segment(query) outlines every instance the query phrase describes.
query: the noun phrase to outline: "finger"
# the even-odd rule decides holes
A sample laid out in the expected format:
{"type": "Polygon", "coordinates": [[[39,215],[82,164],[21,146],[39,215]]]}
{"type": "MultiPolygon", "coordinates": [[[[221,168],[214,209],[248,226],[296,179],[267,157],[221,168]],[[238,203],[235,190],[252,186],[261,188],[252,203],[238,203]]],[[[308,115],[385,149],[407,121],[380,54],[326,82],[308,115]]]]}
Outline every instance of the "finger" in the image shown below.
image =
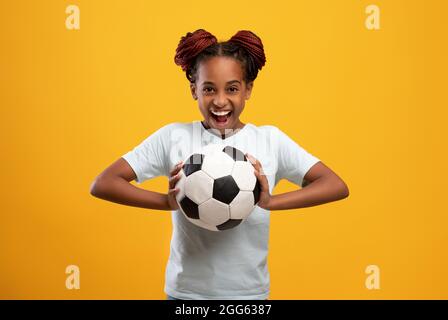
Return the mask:
{"type": "Polygon", "coordinates": [[[172,176],[178,173],[182,167],[182,163],[183,165],[182,161],[181,161],[177,163],[171,171],[170,174],[170,176],[172,176]]]}
{"type": "Polygon", "coordinates": [[[254,170],[254,173],[258,180],[261,180],[261,176],[258,170],[254,170]]]}
{"type": "Polygon", "coordinates": [[[254,167],[258,171],[261,166],[260,162],[255,158],[251,155],[247,153],[246,155],[248,158],[250,162],[254,167]]]}
{"type": "Polygon", "coordinates": [[[260,165],[261,167],[261,164],[258,159],[257,159],[253,156],[249,154],[248,154],[252,161],[255,165],[260,165]]]}
{"type": "Polygon", "coordinates": [[[268,181],[267,183],[267,178],[258,171],[256,171],[254,172],[261,186],[261,188],[263,191],[267,191],[269,188],[268,181]]]}
{"type": "Polygon", "coordinates": [[[179,173],[182,168],[183,167],[175,167],[175,169],[172,169],[174,170],[170,173],[170,177],[168,178],[171,178],[179,174],[179,173]]]}
{"type": "Polygon", "coordinates": [[[253,156],[248,153],[247,152],[246,156],[251,164],[255,166],[256,164],[256,160],[253,156]]]}
{"type": "Polygon", "coordinates": [[[172,188],[174,189],[169,189],[168,194],[168,195],[173,196],[177,195],[178,192],[179,194],[180,189],[178,188],[172,188]]]}
{"type": "Polygon", "coordinates": [[[180,179],[181,177],[181,176],[179,173],[169,178],[169,188],[173,188],[180,179]]]}
{"type": "Polygon", "coordinates": [[[173,170],[173,175],[178,173],[182,168],[183,164],[182,160],[181,162],[177,163],[173,170]]]}
{"type": "Polygon", "coordinates": [[[175,179],[178,179],[180,175],[178,174],[176,174],[170,177],[169,178],[169,184],[170,188],[175,184],[173,183],[177,180],[175,179]]]}

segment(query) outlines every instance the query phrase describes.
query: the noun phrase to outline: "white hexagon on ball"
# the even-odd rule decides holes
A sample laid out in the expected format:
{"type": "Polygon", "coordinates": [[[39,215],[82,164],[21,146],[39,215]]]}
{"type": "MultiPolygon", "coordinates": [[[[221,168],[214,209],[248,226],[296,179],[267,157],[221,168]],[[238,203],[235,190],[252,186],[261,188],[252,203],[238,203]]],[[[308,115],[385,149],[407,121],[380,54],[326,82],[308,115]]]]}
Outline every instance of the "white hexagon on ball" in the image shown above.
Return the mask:
{"type": "Polygon", "coordinates": [[[230,156],[223,152],[216,152],[211,154],[207,154],[204,159],[201,170],[205,172],[214,179],[217,179],[231,174],[234,166],[235,162],[230,156]]]}
{"type": "Polygon", "coordinates": [[[234,179],[240,190],[245,191],[253,191],[256,184],[257,179],[254,173],[254,167],[250,162],[246,161],[236,161],[233,168],[232,175],[234,179]]]}
{"type": "Polygon", "coordinates": [[[199,214],[200,220],[209,225],[216,226],[221,224],[229,220],[230,216],[229,211],[229,206],[217,200],[212,198],[203,203],[199,207],[199,214]]]}
{"type": "Polygon", "coordinates": [[[199,227],[207,229],[211,231],[219,231],[215,226],[209,225],[200,220],[196,219],[189,219],[189,221],[199,227]]]}
{"type": "Polygon", "coordinates": [[[230,219],[246,219],[250,214],[253,210],[255,206],[254,203],[254,199],[253,192],[249,191],[240,191],[230,204],[230,219]]]}
{"type": "Polygon", "coordinates": [[[187,177],[186,176],[185,187],[185,193],[187,197],[198,205],[206,201],[212,197],[213,189],[213,179],[202,171],[197,171],[187,177]]]}

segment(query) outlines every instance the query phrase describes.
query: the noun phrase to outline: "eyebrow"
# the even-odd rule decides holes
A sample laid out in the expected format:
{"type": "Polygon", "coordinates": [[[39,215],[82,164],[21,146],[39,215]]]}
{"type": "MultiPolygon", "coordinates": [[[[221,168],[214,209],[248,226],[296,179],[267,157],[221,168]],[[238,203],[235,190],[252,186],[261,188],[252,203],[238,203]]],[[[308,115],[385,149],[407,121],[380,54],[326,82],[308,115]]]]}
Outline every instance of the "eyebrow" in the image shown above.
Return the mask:
{"type": "MultiPolygon", "coordinates": [[[[232,81],[228,81],[227,84],[237,83],[241,84],[241,82],[237,80],[230,80],[232,81]]],[[[214,85],[214,83],[210,81],[206,81],[202,83],[202,85],[211,84],[209,85],[214,85]]]]}

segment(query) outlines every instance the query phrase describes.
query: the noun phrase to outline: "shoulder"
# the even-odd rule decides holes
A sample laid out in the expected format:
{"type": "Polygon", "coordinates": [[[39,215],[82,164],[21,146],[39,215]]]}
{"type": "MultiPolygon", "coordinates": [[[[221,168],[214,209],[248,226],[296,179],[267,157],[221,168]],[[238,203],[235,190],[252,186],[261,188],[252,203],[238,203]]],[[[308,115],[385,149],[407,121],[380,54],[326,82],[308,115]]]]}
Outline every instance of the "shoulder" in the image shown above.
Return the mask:
{"type": "Polygon", "coordinates": [[[174,122],[165,125],[158,130],[167,131],[174,130],[179,128],[184,129],[190,128],[194,125],[193,124],[192,122],[174,122]]]}
{"type": "Polygon", "coordinates": [[[263,134],[270,134],[272,133],[277,134],[280,132],[281,132],[279,128],[275,126],[271,125],[259,125],[259,126],[249,123],[247,124],[249,129],[255,132],[263,134]]]}
{"type": "Polygon", "coordinates": [[[272,131],[279,130],[276,126],[272,125],[257,125],[250,123],[248,123],[248,126],[253,129],[261,131],[272,131]]]}
{"type": "Polygon", "coordinates": [[[172,133],[178,131],[183,131],[187,130],[188,131],[192,130],[194,123],[192,122],[187,123],[179,122],[174,122],[165,125],[161,127],[153,133],[164,137],[168,136],[172,133]]]}
{"type": "Polygon", "coordinates": [[[286,152],[290,152],[291,150],[301,146],[296,140],[294,136],[290,136],[286,131],[282,130],[278,127],[273,125],[269,125],[257,126],[251,125],[257,132],[257,138],[264,139],[268,142],[267,143],[280,150],[284,150],[286,152]]]}
{"type": "Polygon", "coordinates": [[[179,136],[185,136],[187,132],[191,131],[192,123],[188,123],[174,122],[175,123],[170,123],[163,126],[155,130],[153,129],[144,139],[142,143],[143,146],[154,146],[159,145],[166,146],[170,144],[173,139],[179,136]]]}
{"type": "Polygon", "coordinates": [[[288,136],[281,130],[276,126],[272,125],[266,125],[256,126],[250,123],[249,128],[253,130],[257,135],[265,137],[271,140],[271,142],[279,142],[279,140],[283,140],[288,138],[288,136]]]}

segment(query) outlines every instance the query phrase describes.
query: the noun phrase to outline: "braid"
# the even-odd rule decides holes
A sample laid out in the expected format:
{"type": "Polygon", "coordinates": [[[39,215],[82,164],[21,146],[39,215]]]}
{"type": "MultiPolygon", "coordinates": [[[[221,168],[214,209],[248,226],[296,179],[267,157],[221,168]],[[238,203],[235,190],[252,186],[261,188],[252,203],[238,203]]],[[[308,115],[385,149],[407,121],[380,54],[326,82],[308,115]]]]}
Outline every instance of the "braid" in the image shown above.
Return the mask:
{"type": "Polygon", "coordinates": [[[198,69],[200,62],[211,57],[218,56],[226,56],[234,58],[240,62],[243,70],[245,82],[250,82],[256,79],[258,72],[265,64],[266,60],[263,45],[261,39],[251,31],[245,30],[240,30],[229,40],[225,42],[218,42],[215,36],[203,29],[198,29],[192,33],[188,32],[185,36],[182,37],[178,45],[174,59],[175,64],[180,66],[185,73],[187,78],[191,83],[195,83],[198,69]]]}
{"type": "Polygon", "coordinates": [[[213,35],[203,29],[198,29],[192,33],[188,32],[186,36],[182,37],[177,48],[175,58],[174,60],[177,65],[181,66],[182,70],[186,72],[193,59],[203,50],[207,47],[213,44],[217,43],[217,38],[213,35]]]}
{"type": "Polygon", "coordinates": [[[246,30],[239,30],[228,42],[233,42],[246,49],[249,54],[253,59],[257,68],[257,69],[261,70],[265,64],[266,60],[264,52],[263,45],[260,38],[256,35],[250,31],[246,30]]]}

